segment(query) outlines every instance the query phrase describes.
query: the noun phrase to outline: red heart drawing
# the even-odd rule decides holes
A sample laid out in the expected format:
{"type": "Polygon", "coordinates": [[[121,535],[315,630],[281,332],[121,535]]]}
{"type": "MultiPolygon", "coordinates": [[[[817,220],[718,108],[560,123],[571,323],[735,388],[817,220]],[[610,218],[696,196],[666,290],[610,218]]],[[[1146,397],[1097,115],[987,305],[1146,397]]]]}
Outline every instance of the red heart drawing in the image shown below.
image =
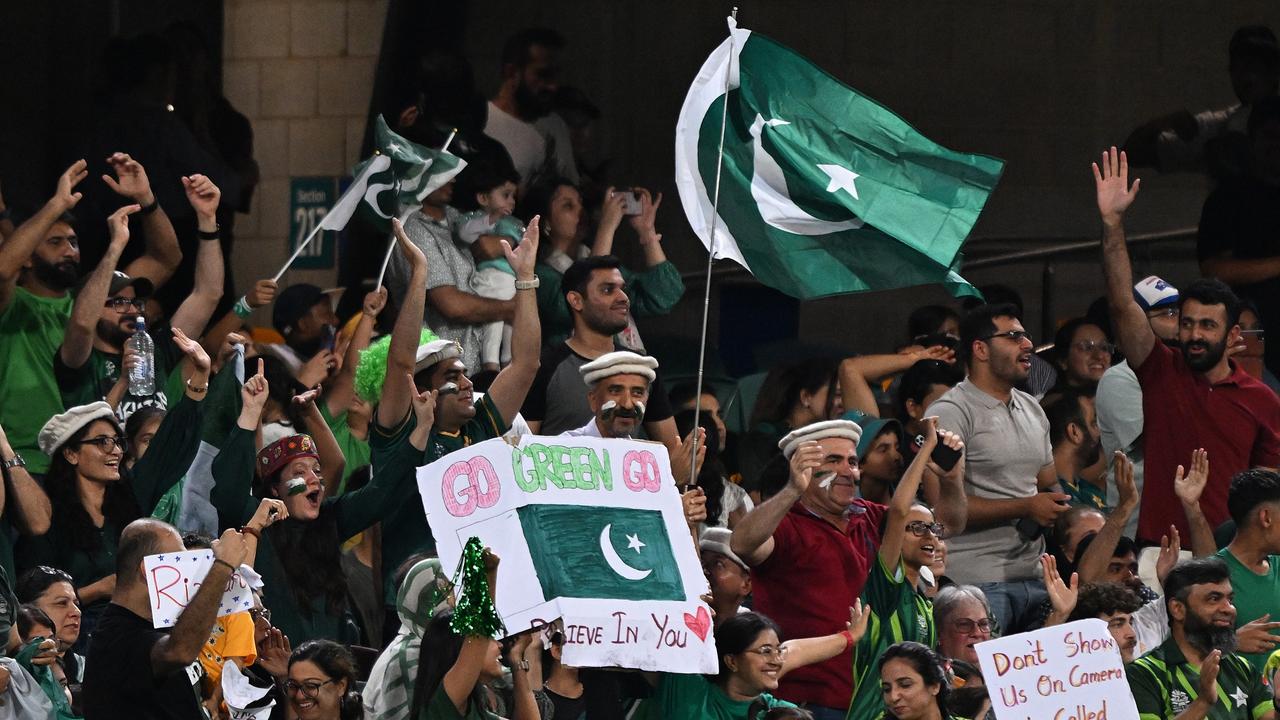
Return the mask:
{"type": "Polygon", "coordinates": [[[711,627],[711,619],[709,614],[705,607],[698,606],[696,616],[688,613],[683,613],[683,619],[685,624],[691,631],[697,635],[700,640],[705,641],[708,633],[711,627]]]}

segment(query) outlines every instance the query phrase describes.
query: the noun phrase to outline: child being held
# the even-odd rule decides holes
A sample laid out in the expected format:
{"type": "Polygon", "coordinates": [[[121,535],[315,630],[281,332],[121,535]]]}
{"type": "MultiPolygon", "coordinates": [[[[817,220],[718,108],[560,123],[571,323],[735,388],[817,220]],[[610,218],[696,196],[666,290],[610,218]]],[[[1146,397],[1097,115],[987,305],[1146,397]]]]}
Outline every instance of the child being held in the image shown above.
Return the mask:
{"type": "MultiPolygon", "coordinates": [[[[471,289],[477,296],[500,300],[510,300],[516,295],[515,274],[506,259],[500,241],[506,238],[513,249],[523,236],[524,225],[511,215],[515,207],[519,176],[509,162],[488,167],[472,166],[467,169],[469,186],[473,188],[478,209],[462,216],[456,226],[455,239],[469,249],[477,263],[471,289]]],[[[499,320],[486,325],[482,332],[481,362],[483,370],[495,371],[510,360],[511,326],[499,320]]]]}

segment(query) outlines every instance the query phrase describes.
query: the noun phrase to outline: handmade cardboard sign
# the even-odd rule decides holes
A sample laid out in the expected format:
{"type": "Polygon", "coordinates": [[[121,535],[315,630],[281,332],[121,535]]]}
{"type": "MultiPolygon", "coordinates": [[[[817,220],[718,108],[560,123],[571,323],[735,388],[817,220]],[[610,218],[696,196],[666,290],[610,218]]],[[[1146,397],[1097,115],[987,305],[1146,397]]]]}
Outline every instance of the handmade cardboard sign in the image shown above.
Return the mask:
{"type": "Polygon", "coordinates": [[[516,446],[503,439],[494,439],[460,450],[418,469],[418,484],[442,565],[451,576],[456,572],[465,541],[475,535],[500,557],[495,603],[510,635],[563,618],[566,643],[562,662],[577,667],[617,667],[687,673],[716,673],[717,667],[710,612],[698,597],[708,589],[672,477],[666,448],[659,443],[585,437],[545,437],[524,435],[516,446]]]}
{"type": "Polygon", "coordinates": [[[995,714],[999,720],[1053,719],[1058,720],[1139,720],[1138,712],[1128,685],[1120,652],[1103,620],[1087,619],[992,640],[975,645],[995,714]]]}
{"type": "MultiPolygon", "coordinates": [[[[180,552],[151,555],[144,558],[144,566],[154,628],[172,627],[196,593],[214,563],[213,550],[193,550],[180,552]]],[[[247,611],[253,606],[254,599],[249,578],[257,575],[248,575],[253,571],[243,566],[228,579],[221,599],[218,616],[247,611]]]]}

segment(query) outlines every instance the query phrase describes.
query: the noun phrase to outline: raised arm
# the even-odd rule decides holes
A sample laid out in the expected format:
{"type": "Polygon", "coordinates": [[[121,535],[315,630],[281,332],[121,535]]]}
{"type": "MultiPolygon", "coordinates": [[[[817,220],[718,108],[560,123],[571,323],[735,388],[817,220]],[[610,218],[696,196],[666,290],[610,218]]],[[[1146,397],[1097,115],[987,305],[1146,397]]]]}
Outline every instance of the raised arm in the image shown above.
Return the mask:
{"type": "MultiPolygon", "coordinates": [[[[454,664],[446,673],[442,681],[446,693],[460,715],[467,715],[470,697],[479,679],[481,671],[487,660],[493,638],[486,636],[467,636],[457,659],[454,664]]],[[[496,573],[499,562],[498,557],[486,548],[484,552],[484,559],[490,597],[494,599],[496,584],[496,573]]]]}
{"type": "Polygon", "coordinates": [[[411,267],[411,277],[392,333],[386,361],[386,380],[376,408],[375,422],[379,427],[388,428],[397,426],[406,416],[410,409],[410,394],[414,389],[411,380],[414,369],[418,342],[420,338],[426,295],[427,261],[422,251],[410,241],[399,221],[392,219],[392,226],[399,250],[411,267]]]}
{"type": "Polygon", "coordinates": [[[106,159],[118,178],[114,178],[107,174],[102,176],[103,181],[115,192],[146,208],[155,207],[143,215],[143,227],[145,239],[145,254],[129,264],[124,272],[133,277],[147,277],[157,289],[164,285],[176,270],[182,259],[182,255],[174,229],[164,210],[158,206],[147,175],[142,165],[125,153],[117,152],[106,159]]]}
{"type": "Polygon", "coordinates": [[[605,256],[613,254],[613,246],[616,233],[624,216],[624,206],[625,200],[622,194],[613,187],[609,187],[605,192],[601,208],[601,215],[590,253],[595,256],[605,256]]]}
{"type": "Polygon", "coordinates": [[[103,258],[91,274],[76,298],[59,353],[63,365],[72,370],[80,369],[88,360],[92,351],[97,325],[109,293],[110,282],[119,260],[130,238],[129,216],[139,210],[139,205],[122,206],[109,216],[107,222],[110,233],[110,240],[103,258]]]}
{"type": "Polygon", "coordinates": [[[240,299],[232,310],[228,312],[221,318],[205,333],[202,344],[211,355],[218,354],[227,336],[241,329],[245,320],[253,310],[271,304],[278,290],[278,284],[269,278],[259,280],[255,283],[254,288],[240,299]]]}
{"type": "Polygon", "coordinates": [[[761,564],[770,557],[775,547],[774,534],[782,520],[807,489],[812,479],[813,473],[822,463],[824,453],[817,441],[806,441],[800,445],[789,461],[790,477],[788,484],[777,493],[750,512],[736,525],[731,536],[731,550],[749,565],[753,566],[761,564]]]}
{"type": "Polygon", "coordinates": [[[1201,448],[1193,451],[1189,470],[1185,475],[1183,466],[1179,465],[1176,471],[1174,488],[1188,521],[1193,556],[1202,557],[1214,554],[1217,550],[1212,528],[1200,505],[1199,501],[1208,480],[1209,466],[1207,451],[1201,448]]]}
{"type": "Polygon", "coordinates": [[[1113,557],[1125,527],[1139,503],[1132,462],[1121,451],[1115,451],[1113,464],[1115,480],[1119,498],[1117,505],[1107,517],[1103,526],[1083,554],[1074,560],[1082,583],[1090,583],[1100,581],[1113,557]]]}
{"type": "Polygon", "coordinates": [[[216,619],[223,591],[234,570],[242,564],[247,554],[247,548],[242,533],[228,528],[213,544],[214,562],[203,582],[168,634],[163,636],[152,648],[151,655],[152,674],[158,677],[181,669],[195,661],[209,638],[216,619]]]}
{"type": "Polygon", "coordinates": [[[54,223],[65,213],[75,207],[82,197],[80,192],[75,191],[75,186],[87,176],[87,162],[82,159],[72,164],[59,178],[54,194],[35,215],[22,224],[0,244],[0,312],[7,308],[11,300],[22,269],[54,223]]]}
{"type": "Polygon", "coordinates": [[[862,604],[861,600],[857,600],[854,607],[850,608],[850,619],[843,631],[822,637],[804,638],[783,642],[781,647],[785,650],[782,656],[782,666],[778,674],[779,678],[795,669],[827,660],[836,656],[857,644],[866,631],[872,608],[862,604]]]}
{"type": "Polygon", "coordinates": [[[537,257],[540,217],[536,215],[527,226],[519,246],[513,250],[505,239],[501,242],[508,261],[516,274],[517,290],[515,300],[515,314],[512,324],[511,363],[501,370],[490,386],[488,394],[501,414],[505,425],[509,426],[523,404],[540,366],[541,342],[541,326],[539,322],[537,298],[534,287],[519,288],[522,284],[536,282],[534,268],[537,257]]]}
{"type": "Polygon", "coordinates": [[[325,475],[331,478],[342,478],[345,467],[345,458],[337,441],[317,404],[322,389],[318,386],[293,398],[293,403],[300,408],[305,430],[315,441],[321,467],[325,475]]]}
{"type": "Polygon", "coordinates": [[[220,191],[210,179],[201,174],[181,178],[187,198],[197,216],[199,236],[193,292],[180,305],[172,317],[171,325],[192,337],[201,337],[222,295],[224,282],[224,265],[216,214],[220,199],[220,191]]]}
{"type": "MultiPolygon", "coordinates": [[[[0,484],[0,514],[7,509],[12,511],[9,516],[20,533],[24,535],[43,535],[49,530],[51,519],[51,505],[48,496],[22,464],[4,470],[4,482],[0,484]]],[[[17,453],[13,450],[2,427],[0,427],[0,462],[5,462],[15,459],[17,453]]]]}
{"type": "MultiPolygon", "coordinates": [[[[879,551],[880,560],[884,567],[895,573],[901,562],[901,553],[907,518],[921,483],[925,467],[929,461],[930,455],[938,443],[937,417],[924,418],[926,428],[923,434],[925,439],[919,451],[902,476],[891,498],[879,551]]],[[[959,443],[959,438],[948,432],[947,437],[954,443],[959,443]]]]}
{"type": "Polygon", "coordinates": [[[359,353],[369,346],[376,320],[388,301],[386,288],[379,288],[365,295],[362,307],[362,315],[348,344],[344,355],[341,369],[330,384],[324,399],[329,415],[335,417],[348,410],[355,396],[355,375],[359,360],[359,353]]]}
{"type": "Polygon", "coordinates": [[[275,498],[265,498],[260,501],[257,509],[245,525],[245,538],[247,553],[243,563],[251,568],[255,565],[260,536],[262,531],[273,524],[288,517],[287,507],[283,501],[275,498]]]}
{"type": "Polygon", "coordinates": [[[1144,313],[1133,297],[1133,277],[1125,238],[1124,215],[1140,189],[1140,180],[1136,180],[1130,185],[1128,181],[1128,163],[1126,155],[1114,147],[1102,153],[1101,168],[1097,162],[1092,165],[1096,189],[1097,203],[1103,227],[1102,251],[1108,301],[1119,346],[1134,369],[1143,364],[1154,346],[1155,336],[1144,313]]]}

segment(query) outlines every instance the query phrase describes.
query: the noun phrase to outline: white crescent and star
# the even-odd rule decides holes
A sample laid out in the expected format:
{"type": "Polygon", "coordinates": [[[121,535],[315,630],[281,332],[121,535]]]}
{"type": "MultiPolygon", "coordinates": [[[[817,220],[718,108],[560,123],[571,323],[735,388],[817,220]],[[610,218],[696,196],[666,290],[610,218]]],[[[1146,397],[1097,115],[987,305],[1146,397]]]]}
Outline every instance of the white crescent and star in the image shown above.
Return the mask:
{"type": "MultiPolygon", "coordinates": [[[[600,547],[606,562],[612,570],[622,578],[635,581],[644,579],[652,573],[651,569],[640,570],[625,564],[610,540],[610,532],[612,524],[605,524],[600,536],[600,547]]],[[[646,545],[639,540],[638,535],[628,535],[629,542],[628,549],[634,549],[639,553],[640,548],[646,545]]]]}
{"type": "MultiPolygon", "coordinates": [[[[784,174],[778,163],[764,148],[761,140],[765,126],[773,127],[791,124],[781,119],[765,119],[758,113],[749,130],[752,139],[753,157],[753,175],[751,181],[751,193],[758,206],[762,219],[771,226],[790,233],[809,236],[823,235],[861,228],[865,223],[859,218],[843,221],[830,221],[816,218],[799,207],[789,196],[784,174]]],[[[859,199],[855,181],[859,174],[841,166],[830,164],[817,164],[817,168],[828,176],[827,192],[847,191],[854,199],[859,199]]]]}
{"type": "Polygon", "coordinates": [[[1237,708],[1243,707],[1247,707],[1248,701],[1248,694],[1242,687],[1238,687],[1236,691],[1231,696],[1235,702],[1237,708]]]}

